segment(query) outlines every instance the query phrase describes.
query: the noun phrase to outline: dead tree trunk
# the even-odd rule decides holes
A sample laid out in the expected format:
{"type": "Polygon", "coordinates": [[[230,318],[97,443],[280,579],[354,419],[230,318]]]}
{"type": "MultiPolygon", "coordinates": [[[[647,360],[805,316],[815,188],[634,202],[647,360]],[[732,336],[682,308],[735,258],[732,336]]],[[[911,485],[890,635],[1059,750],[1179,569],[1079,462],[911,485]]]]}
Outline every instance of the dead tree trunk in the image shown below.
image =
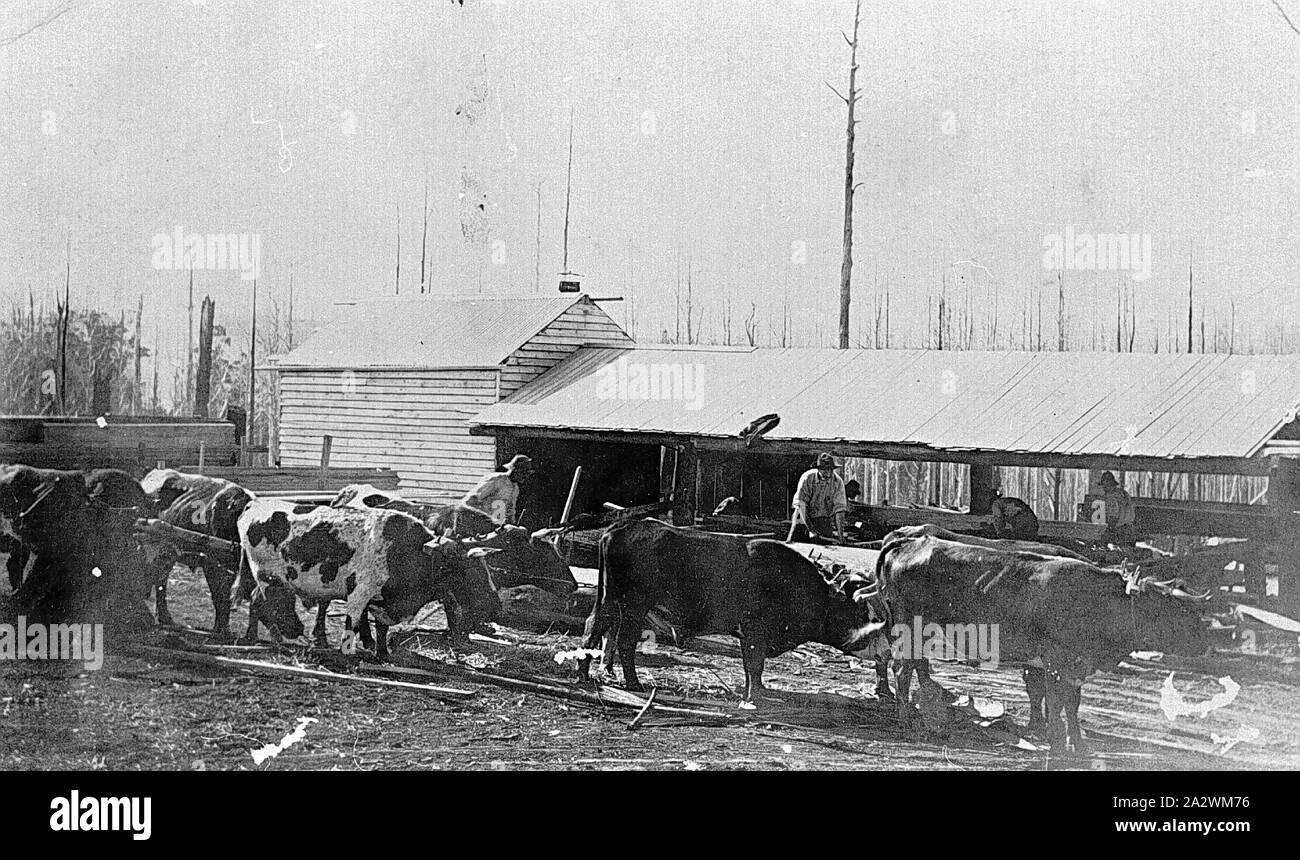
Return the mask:
{"type": "Polygon", "coordinates": [[[426,293],[426,280],[425,276],[428,220],[429,212],[427,203],[428,191],[428,182],[426,177],[424,193],[423,225],[422,232],[421,255],[420,286],[420,294],[426,293]]]}
{"type": "Polygon", "coordinates": [[[65,275],[65,289],[63,301],[59,307],[57,340],[58,344],[58,360],[59,364],[58,387],[59,410],[61,414],[67,414],[67,401],[66,397],[67,379],[67,336],[70,319],[70,237],[67,241],[67,253],[65,275]]]}
{"type": "Polygon", "coordinates": [[[847,109],[843,250],[841,273],[839,326],[839,348],[846,350],[849,346],[853,225],[853,200],[856,187],[854,183],[855,111],[856,102],[860,97],[856,84],[856,74],[858,67],[856,60],[860,15],[860,0],[855,5],[855,15],[852,39],[843,34],[851,49],[851,56],[848,95],[840,94],[833,86],[829,87],[846,103],[847,109]]]}
{"type": "MultiPolygon", "coordinates": [[[[253,446],[253,433],[255,425],[255,411],[257,332],[256,318],[258,285],[255,277],[253,281],[251,319],[250,352],[248,380],[248,408],[245,441],[246,448],[253,446]]],[[[244,465],[252,465],[250,452],[244,465]]]]}
{"type": "Polygon", "coordinates": [[[143,295],[141,292],[138,303],[134,340],[133,377],[133,383],[131,393],[131,415],[139,414],[142,399],[141,390],[141,365],[142,357],[141,334],[141,323],[143,312],[143,295]]]}
{"type": "Polygon", "coordinates": [[[187,311],[188,315],[187,348],[185,395],[192,414],[196,411],[194,407],[194,367],[193,362],[195,345],[194,341],[193,288],[193,269],[191,268],[189,274],[188,299],[187,311]]]}
{"type": "Polygon", "coordinates": [[[215,302],[209,297],[205,297],[201,305],[197,368],[195,386],[194,417],[208,419],[209,411],[212,350],[215,302]]]}

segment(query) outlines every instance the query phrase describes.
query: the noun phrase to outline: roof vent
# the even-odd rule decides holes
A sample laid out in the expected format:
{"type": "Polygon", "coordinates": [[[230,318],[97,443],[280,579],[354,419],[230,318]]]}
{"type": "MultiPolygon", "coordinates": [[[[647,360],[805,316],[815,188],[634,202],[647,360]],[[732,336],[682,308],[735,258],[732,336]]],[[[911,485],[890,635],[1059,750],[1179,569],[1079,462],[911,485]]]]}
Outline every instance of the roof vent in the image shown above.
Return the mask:
{"type": "Polygon", "coordinates": [[[580,275],[576,273],[566,272],[560,273],[559,290],[560,293],[576,293],[581,292],[580,275]]]}

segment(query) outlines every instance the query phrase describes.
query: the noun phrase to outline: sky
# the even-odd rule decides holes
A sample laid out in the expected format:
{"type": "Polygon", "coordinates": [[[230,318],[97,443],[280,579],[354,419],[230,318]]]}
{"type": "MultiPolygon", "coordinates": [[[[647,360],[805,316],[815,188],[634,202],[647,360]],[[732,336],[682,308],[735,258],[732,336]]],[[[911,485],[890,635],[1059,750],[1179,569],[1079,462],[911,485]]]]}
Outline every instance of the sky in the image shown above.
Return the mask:
{"type": "MultiPolygon", "coordinates": [[[[688,275],[705,337],[722,340],[723,307],[730,302],[734,341],[752,309],[763,344],[789,308],[795,344],[835,344],[842,236],[846,108],[828,84],[845,91],[853,4],[844,0],[533,2],[529,0],[384,0],[380,2],[17,0],[0,7],[0,111],[9,125],[0,147],[0,302],[52,300],[70,258],[73,303],[131,313],[144,296],[146,346],[156,337],[164,363],[184,354],[188,273],[158,256],[156,237],[185,233],[257,236],[262,300],[286,303],[291,269],[299,337],[328,317],[335,302],[394,293],[400,216],[402,293],[419,292],[424,189],[430,209],[426,253],[434,293],[553,291],[562,267],[567,149],[572,116],[573,164],[568,260],[591,295],[628,298],[607,308],[646,341],[675,328],[678,282],[688,275]]],[[[1156,331],[1185,330],[1189,266],[1197,312],[1211,329],[1236,317],[1239,341],[1300,320],[1297,160],[1300,150],[1300,37],[1269,0],[868,2],[862,8],[856,165],[853,341],[870,342],[874,302],[889,290],[891,344],[920,346],[941,289],[1012,346],[1027,307],[1054,339],[1058,287],[1077,331],[1101,330],[1104,348],[1122,294],[1132,303],[1142,349],[1156,331]],[[1043,259],[1055,236],[1079,244],[1118,234],[1136,237],[1137,255],[1114,272],[1071,254],[1070,267],[1043,259]]],[[[196,293],[217,299],[217,320],[237,334],[248,332],[252,284],[233,268],[195,271],[196,293]]],[[[1300,1],[1278,1],[1300,23],[1300,1]]]]}

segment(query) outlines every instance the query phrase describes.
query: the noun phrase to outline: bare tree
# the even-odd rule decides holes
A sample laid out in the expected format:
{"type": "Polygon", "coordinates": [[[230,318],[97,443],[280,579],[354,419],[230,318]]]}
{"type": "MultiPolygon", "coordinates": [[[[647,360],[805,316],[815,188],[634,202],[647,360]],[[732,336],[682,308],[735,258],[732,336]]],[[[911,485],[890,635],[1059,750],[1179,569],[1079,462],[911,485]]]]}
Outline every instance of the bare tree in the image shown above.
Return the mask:
{"type": "Polygon", "coordinates": [[[541,239],[541,214],[542,202],[541,191],[542,183],[538,182],[535,189],[537,198],[536,229],[535,268],[535,290],[540,291],[540,261],[541,239]]]}
{"type": "Polygon", "coordinates": [[[1272,3],[1284,19],[1289,27],[1300,36],[1300,30],[1277,1],[1278,0],[1272,0],[1272,3]]]}
{"type": "Polygon", "coordinates": [[[854,183],[855,110],[856,101],[861,97],[856,84],[858,38],[861,0],[855,2],[855,14],[852,40],[842,33],[851,50],[848,96],[843,95],[827,82],[827,86],[847,105],[845,185],[843,243],[843,257],[841,271],[839,329],[839,348],[846,350],[849,346],[853,224],[853,200],[856,187],[854,183]]]}
{"type": "Polygon", "coordinates": [[[13,43],[52,22],[78,6],[76,2],[64,2],[59,4],[44,17],[22,30],[9,36],[0,37],[0,48],[13,43]]]}
{"type": "Polygon", "coordinates": [[[189,273],[188,302],[188,319],[186,379],[184,390],[186,403],[186,407],[192,410],[194,394],[194,340],[193,267],[189,273]]]}
{"type": "Polygon", "coordinates": [[[143,351],[141,344],[141,323],[143,312],[143,293],[140,293],[138,302],[135,329],[133,344],[134,350],[133,363],[133,384],[131,392],[131,415],[139,414],[141,395],[140,391],[141,381],[141,362],[143,351]]]}
{"type": "Polygon", "coordinates": [[[290,262],[289,273],[288,296],[287,344],[287,349],[292,349],[294,344],[294,334],[293,330],[294,318],[294,275],[293,264],[290,262]]]}
{"type": "Polygon", "coordinates": [[[423,295],[426,291],[426,261],[427,233],[429,216],[428,201],[428,180],[426,175],[424,190],[423,217],[421,252],[421,263],[419,292],[423,295]]]}

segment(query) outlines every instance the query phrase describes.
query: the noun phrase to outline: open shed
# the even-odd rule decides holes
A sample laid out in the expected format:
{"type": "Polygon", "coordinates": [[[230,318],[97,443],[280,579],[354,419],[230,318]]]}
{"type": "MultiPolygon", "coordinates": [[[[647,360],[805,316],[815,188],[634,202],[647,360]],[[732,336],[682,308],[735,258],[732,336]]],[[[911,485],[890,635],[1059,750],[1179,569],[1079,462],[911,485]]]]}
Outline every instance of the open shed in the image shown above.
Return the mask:
{"type": "Polygon", "coordinates": [[[501,461],[494,438],[469,434],[469,418],[512,393],[585,345],[629,345],[633,340],[588,295],[464,296],[425,295],[416,297],[375,299],[340,306],[335,318],[275,364],[279,383],[278,459],[283,466],[309,466],[320,462],[324,437],[329,435],[331,465],[349,467],[388,467],[398,472],[402,489],[444,499],[462,495],[501,461]]]}
{"type": "MultiPolygon", "coordinates": [[[[669,348],[585,348],[473,420],[474,430],[512,448],[578,446],[617,452],[617,459],[639,470],[622,483],[674,493],[677,519],[694,522],[724,495],[755,497],[758,516],[780,519],[788,509],[792,479],[823,449],[841,456],[967,464],[971,487],[986,483],[997,466],[1240,475],[1269,477],[1267,505],[1138,499],[1139,531],[1258,538],[1271,549],[1267,560],[1288,575],[1293,600],[1300,561],[1300,424],[1300,362],[1290,356],[877,350],[669,348]],[[775,414],[780,422],[752,439],[741,434],[757,418],[775,414]]],[[[869,510],[860,512],[886,526],[932,520],[955,528],[982,511],[942,512],[896,508],[869,510]]],[[[1081,512],[1070,522],[1043,522],[1042,533],[1094,537],[1102,531],[1081,512]]],[[[626,493],[615,503],[636,502],[626,493]]]]}

